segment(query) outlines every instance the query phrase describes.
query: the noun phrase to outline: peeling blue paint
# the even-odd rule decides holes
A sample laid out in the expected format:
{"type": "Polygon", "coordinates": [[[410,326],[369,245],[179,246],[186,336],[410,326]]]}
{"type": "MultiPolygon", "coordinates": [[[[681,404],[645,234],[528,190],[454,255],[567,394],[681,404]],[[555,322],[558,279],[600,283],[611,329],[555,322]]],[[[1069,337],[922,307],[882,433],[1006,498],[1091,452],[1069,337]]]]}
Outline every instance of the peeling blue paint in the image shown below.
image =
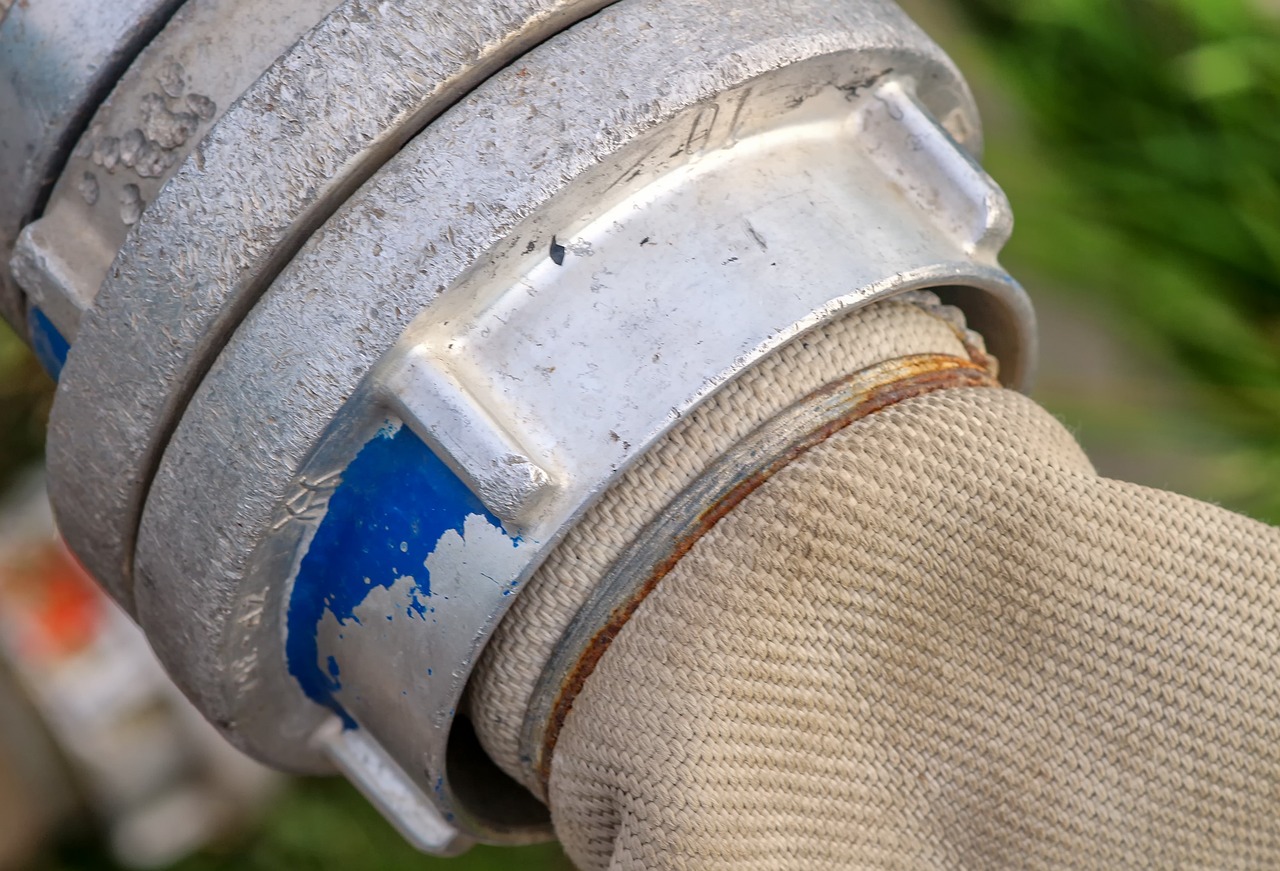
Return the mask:
{"type": "Polygon", "coordinates": [[[31,348],[41,365],[55,381],[59,379],[69,351],[69,343],[58,329],[38,307],[31,307],[28,317],[28,329],[31,348]]]}
{"type": "Polygon", "coordinates": [[[335,697],[342,687],[338,660],[329,656],[326,670],[320,667],[317,631],[328,611],[343,625],[358,621],[354,612],[376,587],[389,588],[408,575],[417,589],[403,616],[424,622],[429,609],[425,602],[431,595],[430,576],[425,564],[442,537],[451,530],[462,536],[467,518],[476,514],[501,531],[501,523],[443,462],[409,428],[401,427],[397,432],[386,427],[370,440],[346,469],[299,568],[290,599],[287,621],[286,655],[290,672],[310,698],[340,714],[349,728],[356,725],[335,697]]]}

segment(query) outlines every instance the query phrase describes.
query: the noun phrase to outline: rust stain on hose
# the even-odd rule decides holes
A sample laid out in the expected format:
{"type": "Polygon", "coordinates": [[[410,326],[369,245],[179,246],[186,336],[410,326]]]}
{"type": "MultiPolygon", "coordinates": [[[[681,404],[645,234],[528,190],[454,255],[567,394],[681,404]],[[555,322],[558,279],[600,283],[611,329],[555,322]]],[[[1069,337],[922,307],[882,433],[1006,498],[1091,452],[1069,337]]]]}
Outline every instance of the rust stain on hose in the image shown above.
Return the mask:
{"type": "Polygon", "coordinates": [[[706,507],[685,534],[672,542],[671,550],[654,568],[634,595],[611,612],[610,619],[596,632],[561,685],[544,734],[541,751],[534,767],[545,788],[549,779],[551,762],[561,729],[573,703],[607,650],[645,598],[710,529],[739,505],[750,494],[795,459],[849,425],[900,402],[945,389],[1001,386],[995,376],[993,359],[982,353],[974,360],[946,355],[929,354],[898,358],[861,371],[810,394],[797,404],[821,402],[843,406],[843,411],[796,442],[767,465],[746,476],[720,498],[706,507]]]}

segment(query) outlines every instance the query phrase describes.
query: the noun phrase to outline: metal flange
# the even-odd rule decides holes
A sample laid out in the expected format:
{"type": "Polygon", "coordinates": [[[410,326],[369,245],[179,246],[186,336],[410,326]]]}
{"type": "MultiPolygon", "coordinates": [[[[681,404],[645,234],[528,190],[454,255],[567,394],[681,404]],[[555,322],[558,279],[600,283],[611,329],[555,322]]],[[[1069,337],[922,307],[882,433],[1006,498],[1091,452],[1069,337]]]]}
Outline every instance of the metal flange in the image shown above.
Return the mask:
{"type": "Polygon", "coordinates": [[[44,0],[15,3],[0,18],[0,131],[0,237],[0,314],[25,336],[26,306],[23,294],[8,272],[8,261],[18,233],[38,213],[61,166],[97,105],[137,54],[179,6],[183,0],[116,0],[86,4],[75,0],[44,0]]]}
{"type": "Polygon", "coordinates": [[[141,508],[161,453],[192,392],[236,325],[312,231],[415,132],[512,58],[603,5],[607,0],[501,0],[458,7],[431,0],[345,0],[255,82],[201,141],[134,226],[81,324],[60,383],[49,425],[50,494],[62,531],[82,562],[128,610],[133,608],[132,558],[141,508]]]}
{"type": "Polygon", "coordinates": [[[15,246],[10,270],[30,301],[67,342],[74,342],[81,316],[90,306],[116,255],[144,210],[229,105],[268,67],[337,4],[338,0],[279,0],[268,5],[252,0],[188,0],[138,56],[96,112],[64,166],[40,218],[24,227],[15,246]]]}
{"type": "Polygon", "coordinates": [[[514,595],[568,527],[667,428],[723,384],[804,331],[885,294],[922,287],[951,286],[975,327],[1002,322],[997,352],[1010,384],[1023,383],[1034,344],[1030,307],[994,258],[1009,229],[1008,204],[956,140],[976,148],[977,121],[966,89],[942,53],[889,3],[861,0],[685,7],[652,0],[624,0],[546,43],[494,77],[412,140],[316,232],[240,324],[190,400],[160,463],[143,515],[137,553],[137,612],[162,658],[202,708],[248,749],[282,764],[313,768],[326,757],[349,774],[425,847],[456,849],[458,834],[509,843],[545,834],[544,812],[452,728],[469,671],[514,595]]]}

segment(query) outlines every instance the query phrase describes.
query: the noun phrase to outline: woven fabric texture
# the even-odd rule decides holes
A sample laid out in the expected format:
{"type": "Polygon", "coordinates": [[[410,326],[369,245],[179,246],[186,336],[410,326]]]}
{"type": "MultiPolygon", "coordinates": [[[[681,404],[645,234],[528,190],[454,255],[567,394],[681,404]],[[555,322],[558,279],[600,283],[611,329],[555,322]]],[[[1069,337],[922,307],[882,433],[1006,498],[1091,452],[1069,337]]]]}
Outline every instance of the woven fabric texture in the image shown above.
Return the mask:
{"type": "Polygon", "coordinates": [[[1066,430],[1028,399],[1000,389],[955,389],[901,402],[846,428],[785,467],[710,531],[643,602],[589,677],[560,733],[549,783],[553,820],[568,853],[582,869],[1065,868],[1280,868],[1280,531],[1207,504],[1096,476],[1066,430]]]}
{"type": "Polygon", "coordinates": [[[644,454],[572,529],[528,583],[490,641],[469,684],[465,707],[488,754],[509,774],[540,795],[544,786],[520,762],[518,738],[537,681],[554,647],[605,572],[640,531],[717,457],[773,416],[820,387],[873,364],[903,355],[931,353],[967,357],[966,344],[981,347],[981,338],[965,329],[963,315],[928,293],[913,293],[867,307],[793,341],[724,387],[673,428],[658,444],[644,454]]]}

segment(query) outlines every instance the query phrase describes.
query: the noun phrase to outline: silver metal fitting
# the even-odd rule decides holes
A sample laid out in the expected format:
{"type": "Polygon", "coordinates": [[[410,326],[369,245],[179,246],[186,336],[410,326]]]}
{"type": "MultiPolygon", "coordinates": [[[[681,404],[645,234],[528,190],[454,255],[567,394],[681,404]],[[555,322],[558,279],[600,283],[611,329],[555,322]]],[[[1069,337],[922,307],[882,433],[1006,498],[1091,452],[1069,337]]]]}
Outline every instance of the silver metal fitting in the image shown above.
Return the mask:
{"type": "Polygon", "coordinates": [[[18,231],[39,213],[62,164],[89,115],[138,52],[155,34],[183,0],[130,0],[85,4],[70,0],[15,3],[0,17],[0,116],[4,121],[0,136],[0,233],[0,314],[25,335],[26,302],[6,268],[18,231]]]}
{"type": "Polygon", "coordinates": [[[85,178],[105,137],[138,146],[170,140],[120,109],[173,69],[164,65],[240,0],[191,0],[124,77],[58,182],[47,213],[23,232],[14,270],[43,315],[73,341],[54,408],[49,452],[55,508],[71,546],[142,624],[161,659],[201,710],[241,746],[283,768],[344,771],[422,849],[449,854],[476,840],[513,844],[549,836],[546,809],[485,758],[458,709],[471,670],[515,595],[581,514],[671,427],[714,392],[788,342],[862,304],[907,290],[936,289],[986,335],[1010,386],[1028,381],[1035,326],[1026,296],[995,260],[1012,226],[1007,201],[971,156],[980,149],[978,119],[962,79],[936,46],[885,0],[769,0],[756,4],[510,0],[464,15],[428,0],[395,4],[298,2],[253,63],[283,51],[259,78],[190,76],[161,93],[171,115],[192,92],[214,101],[160,175],[132,183],[147,206],[132,222],[87,200],[85,178]],[[86,227],[96,247],[69,244],[86,227]]]}
{"type": "Polygon", "coordinates": [[[10,266],[15,281],[27,293],[29,306],[37,307],[69,343],[75,340],[81,316],[92,304],[114,258],[145,209],[234,100],[287,49],[336,5],[338,0],[294,0],[265,4],[251,0],[193,0],[182,4],[161,32],[146,45],[97,110],[68,158],[39,219],[27,225],[18,236],[10,266]]]}

